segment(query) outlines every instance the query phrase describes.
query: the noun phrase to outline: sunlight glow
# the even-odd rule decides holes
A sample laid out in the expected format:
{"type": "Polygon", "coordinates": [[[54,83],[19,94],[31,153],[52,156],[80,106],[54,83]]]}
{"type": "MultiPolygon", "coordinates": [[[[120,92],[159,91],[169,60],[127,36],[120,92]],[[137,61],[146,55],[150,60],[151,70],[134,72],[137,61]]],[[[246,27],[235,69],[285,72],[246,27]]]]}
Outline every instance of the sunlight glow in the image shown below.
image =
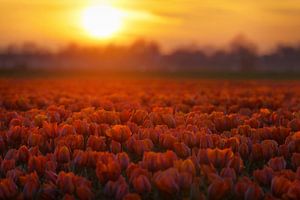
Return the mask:
{"type": "Polygon", "coordinates": [[[122,11],[110,6],[106,5],[101,5],[99,6],[92,6],[85,9],[82,15],[82,21],[83,27],[88,34],[93,37],[98,38],[109,38],[114,36],[121,28],[123,24],[123,15],[122,11]]]}

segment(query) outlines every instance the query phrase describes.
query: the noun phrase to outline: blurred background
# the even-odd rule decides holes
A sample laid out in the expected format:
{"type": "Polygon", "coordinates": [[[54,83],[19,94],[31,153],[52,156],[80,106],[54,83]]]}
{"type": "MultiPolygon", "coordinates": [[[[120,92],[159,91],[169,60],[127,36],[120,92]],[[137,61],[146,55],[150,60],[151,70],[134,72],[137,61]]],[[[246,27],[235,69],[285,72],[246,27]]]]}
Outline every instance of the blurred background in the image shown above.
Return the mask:
{"type": "Polygon", "coordinates": [[[49,74],[54,73],[101,72],[138,73],[150,74],[161,73],[183,75],[205,76],[231,74],[241,76],[258,75],[297,78],[300,73],[300,0],[288,0],[284,1],[264,0],[257,2],[249,0],[240,1],[208,0],[203,1],[191,0],[184,1],[176,0],[154,1],[147,0],[143,1],[123,0],[102,1],[92,0],[63,0],[59,1],[43,0],[0,0],[1,5],[0,32],[0,75],[7,76],[17,74],[29,75],[35,73],[49,74]]]}

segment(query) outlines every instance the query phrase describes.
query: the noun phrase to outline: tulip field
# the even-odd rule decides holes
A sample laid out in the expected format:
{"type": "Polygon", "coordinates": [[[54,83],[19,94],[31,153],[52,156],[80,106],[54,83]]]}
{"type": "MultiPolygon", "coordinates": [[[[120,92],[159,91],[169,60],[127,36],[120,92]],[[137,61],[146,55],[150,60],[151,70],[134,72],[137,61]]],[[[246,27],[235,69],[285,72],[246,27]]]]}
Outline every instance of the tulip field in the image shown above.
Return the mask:
{"type": "Polygon", "coordinates": [[[213,200],[229,199],[264,200],[280,199],[293,200],[300,199],[300,81],[243,80],[194,80],[158,78],[154,79],[117,79],[89,80],[68,78],[32,79],[20,79],[0,79],[0,199],[38,199],[53,200],[60,199],[71,200],[75,199],[84,200],[100,199],[133,200],[170,199],[213,200]]]}

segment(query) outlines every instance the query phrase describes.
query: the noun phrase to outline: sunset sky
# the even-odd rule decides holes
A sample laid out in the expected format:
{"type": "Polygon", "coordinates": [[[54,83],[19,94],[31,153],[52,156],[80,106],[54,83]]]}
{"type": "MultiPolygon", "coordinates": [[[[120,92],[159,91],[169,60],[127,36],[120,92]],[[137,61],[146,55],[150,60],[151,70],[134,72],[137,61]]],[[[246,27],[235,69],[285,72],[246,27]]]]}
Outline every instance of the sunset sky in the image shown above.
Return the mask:
{"type": "Polygon", "coordinates": [[[50,46],[60,46],[70,42],[76,42],[82,44],[94,44],[105,42],[128,43],[140,37],[157,41],[166,49],[170,49],[180,45],[197,44],[201,46],[212,45],[218,47],[225,46],[235,35],[244,34],[248,38],[258,44],[260,49],[264,51],[272,49],[276,44],[281,43],[295,44],[300,42],[300,0],[262,0],[258,1],[248,0],[233,1],[227,0],[145,0],[114,0],[110,1],[84,0],[0,0],[0,41],[2,46],[12,43],[35,42],[39,44],[50,46]],[[107,38],[97,38],[88,33],[82,22],[85,10],[104,4],[119,10],[122,14],[122,24],[118,31],[107,38]]]}

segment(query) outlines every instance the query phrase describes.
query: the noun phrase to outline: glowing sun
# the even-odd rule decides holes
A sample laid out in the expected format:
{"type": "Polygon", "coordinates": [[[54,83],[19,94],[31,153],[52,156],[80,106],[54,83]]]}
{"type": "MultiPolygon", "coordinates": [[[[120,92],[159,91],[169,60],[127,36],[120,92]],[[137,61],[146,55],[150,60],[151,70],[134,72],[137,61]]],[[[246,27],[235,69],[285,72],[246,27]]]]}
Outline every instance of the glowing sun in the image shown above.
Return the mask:
{"type": "Polygon", "coordinates": [[[113,7],[106,5],[101,5],[99,6],[93,6],[88,8],[83,11],[82,19],[83,27],[87,33],[96,38],[107,38],[111,37],[122,28],[122,21],[123,15],[122,11],[119,10],[113,7]]]}

